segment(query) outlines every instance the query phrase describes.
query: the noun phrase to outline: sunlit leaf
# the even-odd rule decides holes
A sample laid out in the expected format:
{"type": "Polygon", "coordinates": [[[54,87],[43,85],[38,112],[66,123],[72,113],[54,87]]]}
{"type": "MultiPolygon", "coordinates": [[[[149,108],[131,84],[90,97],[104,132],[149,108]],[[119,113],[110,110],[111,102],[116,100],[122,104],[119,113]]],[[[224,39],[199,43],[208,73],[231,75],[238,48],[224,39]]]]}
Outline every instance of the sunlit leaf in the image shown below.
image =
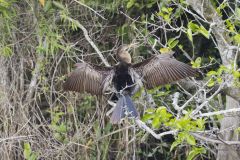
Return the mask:
{"type": "Polygon", "coordinates": [[[170,48],[174,48],[179,42],[179,40],[174,39],[176,38],[172,38],[168,40],[168,43],[167,43],[170,48]]]}
{"type": "Polygon", "coordinates": [[[209,35],[209,31],[207,31],[203,26],[199,26],[201,27],[198,29],[199,34],[200,33],[208,39],[209,39],[210,33],[209,35]]]}
{"type": "Polygon", "coordinates": [[[193,42],[192,31],[189,27],[187,30],[187,35],[190,41],[193,42]]]}
{"type": "Polygon", "coordinates": [[[168,53],[172,50],[171,49],[167,47],[166,48],[162,48],[161,47],[160,52],[164,54],[166,53],[168,53]]]}
{"type": "Polygon", "coordinates": [[[202,147],[193,147],[193,148],[189,153],[188,158],[187,156],[187,160],[193,160],[194,158],[195,157],[199,154],[206,153],[206,149],[202,147]]]}
{"type": "Polygon", "coordinates": [[[161,124],[160,121],[159,117],[157,116],[156,115],[153,119],[152,123],[152,127],[155,128],[159,128],[160,124],[161,124]]]}
{"type": "Polygon", "coordinates": [[[24,157],[25,159],[29,159],[31,155],[31,151],[32,153],[31,148],[31,147],[29,143],[27,142],[25,143],[24,144],[24,157]]]}
{"type": "Polygon", "coordinates": [[[186,134],[186,140],[188,144],[192,145],[196,145],[196,141],[194,137],[191,135],[190,134],[186,134]]]}
{"type": "Polygon", "coordinates": [[[235,14],[239,19],[240,17],[240,8],[236,8],[235,11],[236,14],[235,14]]]}
{"type": "Polygon", "coordinates": [[[217,75],[217,72],[215,71],[209,71],[207,74],[208,77],[215,75],[217,75]]]}
{"type": "Polygon", "coordinates": [[[197,57],[196,60],[191,62],[193,68],[199,68],[201,65],[201,61],[202,61],[201,57],[197,57]]]}
{"type": "Polygon", "coordinates": [[[136,0],[130,0],[129,2],[128,0],[127,7],[128,9],[132,7],[134,5],[135,1],[136,0]]]}
{"type": "Polygon", "coordinates": [[[172,143],[170,150],[171,151],[177,146],[182,143],[180,142],[182,141],[176,141],[172,143]]]}
{"type": "Polygon", "coordinates": [[[196,124],[197,124],[199,129],[203,130],[205,126],[205,120],[201,118],[196,120],[196,124]]]}
{"type": "Polygon", "coordinates": [[[196,32],[199,28],[200,27],[196,24],[192,22],[189,22],[188,24],[188,28],[191,29],[192,32],[196,32]]]}
{"type": "Polygon", "coordinates": [[[214,86],[215,85],[215,81],[212,79],[208,82],[207,86],[210,87],[214,86]]]}
{"type": "Polygon", "coordinates": [[[39,0],[40,4],[44,7],[45,3],[45,0],[39,0]]]}
{"type": "Polygon", "coordinates": [[[59,2],[55,1],[51,2],[53,3],[53,5],[60,9],[64,10],[65,8],[63,4],[59,2]]]}
{"type": "Polygon", "coordinates": [[[147,122],[149,120],[153,119],[155,116],[155,114],[151,113],[147,113],[143,115],[142,120],[142,121],[147,122]]]}
{"type": "Polygon", "coordinates": [[[238,71],[233,71],[233,74],[234,78],[240,78],[240,72],[238,71]]]}
{"type": "Polygon", "coordinates": [[[236,34],[233,38],[236,43],[239,44],[240,44],[240,34],[236,34]]]}

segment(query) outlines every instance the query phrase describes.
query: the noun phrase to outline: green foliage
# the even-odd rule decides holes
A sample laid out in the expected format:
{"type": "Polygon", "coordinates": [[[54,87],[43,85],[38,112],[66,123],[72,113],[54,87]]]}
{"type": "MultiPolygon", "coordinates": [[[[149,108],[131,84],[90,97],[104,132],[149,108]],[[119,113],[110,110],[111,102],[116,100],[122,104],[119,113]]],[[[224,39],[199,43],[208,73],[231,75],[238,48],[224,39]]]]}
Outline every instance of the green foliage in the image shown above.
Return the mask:
{"type": "Polygon", "coordinates": [[[167,112],[166,107],[163,106],[156,109],[152,109],[152,108],[146,110],[146,112],[143,117],[143,121],[147,122],[151,121],[151,123],[154,128],[158,128],[163,125],[164,126],[169,127],[173,129],[176,129],[180,131],[192,131],[203,130],[204,128],[205,120],[201,118],[200,119],[192,120],[187,113],[184,117],[178,119],[174,117],[171,113],[167,112]]]}
{"type": "Polygon", "coordinates": [[[24,158],[27,160],[37,160],[38,158],[38,154],[32,151],[31,148],[30,144],[27,142],[25,142],[23,148],[24,146],[24,158]]]}
{"type": "Polygon", "coordinates": [[[223,9],[227,7],[228,6],[228,2],[226,1],[223,2],[219,5],[220,6],[216,8],[217,13],[222,16],[222,13],[223,9]]]}
{"type": "Polygon", "coordinates": [[[158,11],[157,15],[162,17],[166,22],[170,23],[171,21],[171,16],[173,12],[173,8],[169,7],[167,7],[163,6],[159,12],[158,11]]]}
{"type": "Polygon", "coordinates": [[[0,17],[3,16],[5,18],[9,19],[12,14],[13,11],[14,13],[14,10],[12,8],[13,3],[17,1],[15,0],[0,0],[0,17]]]}
{"type": "Polygon", "coordinates": [[[52,116],[51,122],[52,123],[48,125],[49,127],[53,132],[53,134],[54,138],[55,138],[59,141],[63,143],[68,143],[67,130],[67,123],[62,121],[62,119],[65,114],[65,113],[60,110],[59,111],[60,107],[55,107],[53,111],[49,111],[50,114],[51,112],[51,118],[52,116]]]}
{"type": "Polygon", "coordinates": [[[150,8],[155,4],[157,3],[157,0],[149,0],[145,2],[144,1],[134,0],[127,0],[126,3],[127,1],[126,6],[127,7],[125,8],[130,9],[134,7],[141,10],[141,9],[146,8],[150,8]]]}
{"type": "Polygon", "coordinates": [[[191,151],[190,151],[188,156],[187,159],[188,160],[193,160],[197,155],[201,154],[205,154],[206,153],[206,149],[202,147],[193,147],[191,151]]]}
{"type": "Polygon", "coordinates": [[[201,57],[198,57],[194,60],[196,61],[191,61],[192,67],[195,68],[200,68],[202,60],[201,57]]]}
{"type": "Polygon", "coordinates": [[[167,43],[169,47],[169,48],[173,49],[179,42],[180,41],[175,38],[170,38],[167,43]]]}
{"type": "Polygon", "coordinates": [[[218,71],[214,71],[212,70],[207,73],[207,77],[211,79],[209,80],[208,84],[208,87],[211,87],[215,85],[216,84],[221,84],[223,82],[223,78],[225,74],[229,74],[233,75],[235,85],[238,86],[239,84],[240,72],[233,69],[233,66],[232,68],[228,68],[222,65],[216,70],[218,71]]]}
{"type": "MultiPolygon", "coordinates": [[[[167,111],[166,107],[162,106],[163,107],[159,107],[156,109],[151,108],[146,110],[145,114],[143,116],[142,120],[152,125],[152,128],[166,128],[179,131],[178,132],[178,133],[175,140],[172,144],[170,150],[172,150],[177,146],[185,142],[191,146],[196,146],[196,142],[195,138],[191,135],[191,132],[196,131],[200,131],[204,130],[205,126],[205,120],[201,118],[195,119],[194,120],[189,117],[190,112],[184,116],[180,118],[177,118],[172,114],[167,111]]],[[[191,152],[189,154],[189,159],[191,159],[197,155],[200,154],[205,153],[205,149],[201,148],[193,147],[191,152]]]]}
{"type": "Polygon", "coordinates": [[[2,52],[0,52],[4,57],[8,58],[6,57],[11,57],[12,53],[13,55],[12,49],[8,46],[2,46],[4,47],[0,47],[0,51],[2,52]]]}
{"type": "MultiPolygon", "coordinates": [[[[148,91],[153,97],[159,108],[155,109],[148,109],[142,119],[158,132],[164,130],[177,130],[174,141],[170,146],[166,135],[160,142],[150,137],[148,138],[142,137],[143,132],[123,129],[123,126],[116,126],[110,125],[105,117],[106,108],[102,107],[96,111],[96,98],[83,93],[80,98],[72,98],[77,95],[63,94],[62,89],[63,77],[68,73],[67,69],[76,61],[83,60],[87,62],[96,59],[97,55],[89,53],[94,52],[84,37],[81,28],[81,24],[86,28],[92,41],[104,52],[108,52],[104,57],[108,59],[110,63],[114,62],[111,49],[121,43],[128,43],[136,40],[141,45],[133,55],[145,58],[150,56],[151,47],[158,51],[165,52],[179,49],[197,59],[192,62],[193,68],[201,68],[204,73],[208,71],[209,86],[222,83],[225,79],[225,73],[233,75],[235,82],[239,82],[240,73],[236,70],[222,67],[218,68],[218,64],[211,64],[212,60],[210,56],[218,61],[219,57],[213,31],[213,37],[208,30],[208,25],[213,23],[194,15],[188,11],[190,7],[184,0],[173,1],[169,0],[160,1],[154,0],[89,0],[73,1],[45,0],[42,6],[39,1],[26,1],[0,0],[0,55],[7,59],[6,64],[9,74],[15,75],[9,78],[11,83],[10,92],[13,98],[17,92],[16,100],[10,100],[13,106],[24,105],[30,113],[17,112],[20,107],[14,108],[19,115],[23,114],[27,116],[26,120],[30,119],[34,129],[27,129],[22,134],[34,135],[41,134],[29,142],[25,141],[23,152],[13,152],[27,159],[36,159],[43,155],[50,155],[43,152],[50,149],[54,151],[49,159],[77,159],[81,158],[88,159],[111,159],[127,159],[117,155],[125,155],[133,152],[139,155],[144,152],[144,156],[140,156],[140,159],[158,157],[163,154],[170,159],[195,159],[198,155],[206,153],[205,149],[201,147],[190,132],[202,131],[206,125],[204,119],[192,119],[187,115],[176,115],[163,106],[171,106],[172,101],[169,94],[178,90],[178,86],[169,85],[158,87],[148,91]],[[29,83],[32,77],[37,55],[42,53],[45,59],[41,63],[40,75],[33,95],[40,100],[31,99],[32,106],[25,105],[24,98],[28,90],[29,83]],[[51,110],[45,115],[41,115],[42,107],[36,108],[42,101],[50,104],[51,110]],[[51,141],[43,142],[37,138],[47,136],[41,133],[46,129],[49,134],[51,141]],[[169,152],[170,147],[182,152],[169,152]],[[205,38],[209,38],[210,45],[206,45],[205,38]],[[147,147],[135,147],[145,143],[147,147]],[[176,158],[175,153],[185,155],[176,158]],[[25,79],[18,82],[19,75],[25,79]],[[66,54],[73,48],[71,55],[66,54]],[[23,62],[23,69],[18,65],[23,62]],[[35,148],[41,153],[34,153],[35,148]],[[100,18],[99,14],[107,19],[100,18]],[[34,3],[38,2],[38,7],[34,3]],[[15,92],[11,92],[12,87],[15,92]]],[[[228,42],[228,36],[232,45],[236,46],[240,43],[239,28],[240,9],[236,6],[229,15],[229,1],[224,1],[220,5],[217,1],[211,0],[216,2],[215,9],[223,20],[221,24],[226,24],[221,27],[227,36],[223,38],[228,42]]],[[[25,120],[15,123],[13,115],[0,116],[6,124],[11,117],[13,128],[28,128],[29,123],[25,120]]],[[[4,130],[4,132],[14,135],[14,130],[4,130]]],[[[178,60],[185,61],[180,52],[178,60]]],[[[186,97],[181,97],[179,103],[183,103],[186,97]]],[[[140,98],[140,92],[134,96],[140,98]]],[[[2,112],[8,114],[9,110],[2,112]]],[[[9,148],[5,142],[5,148],[9,148]]],[[[218,114],[216,118],[222,117],[218,114]]],[[[141,113],[141,107],[138,108],[141,113]]]]}
{"type": "Polygon", "coordinates": [[[192,35],[193,37],[192,33],[199,33],[201,34],[208,39],[209,39],[210,34],[209,31],[208,31],[201,25],[200,27],[199,25],[192,22],[192,21],[188,23],[187,35],[190,41],[193,41],[192,35]]]}

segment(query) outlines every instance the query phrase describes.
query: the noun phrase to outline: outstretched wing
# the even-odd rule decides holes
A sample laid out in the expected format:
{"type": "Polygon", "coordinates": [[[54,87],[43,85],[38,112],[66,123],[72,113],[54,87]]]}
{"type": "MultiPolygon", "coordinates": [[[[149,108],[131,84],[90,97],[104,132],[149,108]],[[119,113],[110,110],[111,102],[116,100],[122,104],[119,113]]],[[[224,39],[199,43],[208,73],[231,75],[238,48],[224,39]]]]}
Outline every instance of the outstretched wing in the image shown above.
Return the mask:
{"type": "Polygon", "coordinates": [[[143,82],[144,86],[148,89],[151,89],[157,86],[165,84],[191,76],[193,76],[196,74],[196,70],[192,68],[192,67],[173,58],[171,54],[159,54],[161,55],[157,55],[145,60],[145,61],[135,64],[132,66],[135,71],[143,78],[143,82]]]}
{"type": "Polygon", "coordinates": [[[105,67],[87,64],[88,63],[77,63],[76,66],[77,68],[73,71],[71,72],[69,77],[67,79],[63,85],[64,90],[80,92],[82,93],[85,92],[95,95],[102,95],[104,91],[106,88],[104,87],[108,87],[109,83],[111,83],[111,77],[112,79],[114,73],[113,71],[113,67],[105,67]]]}

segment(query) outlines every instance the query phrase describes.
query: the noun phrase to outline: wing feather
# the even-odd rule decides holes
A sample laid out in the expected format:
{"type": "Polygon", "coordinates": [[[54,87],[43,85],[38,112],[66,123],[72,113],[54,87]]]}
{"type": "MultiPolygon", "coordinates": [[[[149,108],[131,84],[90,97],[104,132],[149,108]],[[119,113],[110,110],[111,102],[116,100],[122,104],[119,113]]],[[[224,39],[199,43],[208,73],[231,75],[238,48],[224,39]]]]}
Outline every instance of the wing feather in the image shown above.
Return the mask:
{"type": "Polygon", "coordinates": [[[77,68],[73,71],[71,72],[69,77],[68,77],[63,85],[64,90],[73,91],[82,93],[85,92],[95,95],[102,95],[104,91],[103,86],[104,88],[104,83],[108,82],[105,79],[110,76],[111,78],[110,74],[114,74],[113,69],[113,67],[104,67],[93,65],[92,65],[85,63],[77,63],[76,66],[77,68]]]}
{"type": "Polygon", "coordinates": [[[197,72],[196,73],[196,69],[194,69],[190,66],[177,60],[171,56],[173,55],[168,54],[160,54],[162,55],[157,55],[150,58],[142,62],[133,65],[132,67],[143,79],[143,83],[146,87],[147,89],[151,89],[157,86],[166,84],[185,78],[190,76],[194,76],[197,72]]]}

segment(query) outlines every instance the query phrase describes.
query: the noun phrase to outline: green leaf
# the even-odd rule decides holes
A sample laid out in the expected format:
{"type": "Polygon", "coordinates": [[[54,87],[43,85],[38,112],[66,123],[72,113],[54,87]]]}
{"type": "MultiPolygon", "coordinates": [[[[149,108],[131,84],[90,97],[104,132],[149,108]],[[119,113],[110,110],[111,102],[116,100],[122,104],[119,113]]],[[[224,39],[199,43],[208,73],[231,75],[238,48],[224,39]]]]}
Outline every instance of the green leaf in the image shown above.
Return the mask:
{"type": "Polygon", "coordinates": [[[187,160],[193,160],[194,156],[195,157],[199,154],[205,153],[203,154],[207,153],[206,152],[205,148],[201,147],[193,147],[193,148],[189,153],[188,158],[187,156],[187,160]]]}
{"type": "Polygon", "coordinates": [[[135,0],[130,0],[127,4],[127,9],[131,8],[134,4],[135,2],[135,0]]]}
{"type": "Polygon", "coordinates": [[[238,71],[233,71],[233,75],[235,79],[240,78],[240,72],[238,71]]]}
{"type": "Polygon", "coordinates": [[[191,135],[190,134],[186,134],[186,140],[188,144],[192,145],[196,145],[196,141],[194,137],[191,135]]]}
{"type": "Polygon", "coordinates": [[[165,7],[163,7],[162,6],[161,11],[168,13],[169,13],[169,10],[165,7]]]}
{"type": "Polygon", "coordinates": [[[154,113],[156,109],[154,108],[149,108],[145,110],[145,112],[150,113],[154,113]]]}
{"type": "Polygon", "coordinates": [[[201,118],[196,120],[196,124],[197,124],[199,129],[202,130],[205,128],[205,120],[201,118]]]}
{"type": "Polygon", "coordinates": [[[160,50],[159,51],[164,54],[169,54],[167,53],[171,52],[171,49],[167,47],[165,48],[160,48],[160,50]]]}
{"type": "Polygon", "coordinates": [[[38,158],[38,154],[36,153],[32,153],[29,159],[30,160],[36,160],[38,158]]]}
{"type": "Polygon", "coordinates": [[[239,44],[240,44],[240,34],[236,34],[233,38],[236,43],[239,44]]]}
{"type": "Polygon", "coordinates": [[[52,2],[51,1],[47,1],[44,6],[43,10],[46,12],[51,8],[52,8],[52,2]]]}
{"type": "Polygon", "coordinates": [[[224,22],[226,22],[226,25],[228,29],[232,32],[235,32],[235,28],[233,23],[228,19],[224,22]]]}
{"type": "Polygon", "coordinates": [[[160,122],[168,122],[172,116],[172,114],[168,113],[166,107],[164,106],[160,107],[156,110],[156,115],[159,115],[160,117],[160,122]]]}
{"type": "Polygon", "coordinates": [[[67,128],[66,124],[62,123],[56,128],[57,132],[62,133],[66,133],[67,132],[67,128]]]}
{"type": "Polygon", "coordinates": [[[147,122],[149,120],[154,118],[155,116],[155,114],[151,113],[147,113],[143,115],[142,120],[142,121],[147,122]]]}
{"type": "Polygon", "coordinates": [[[209,39],[210,33],[209,35],[209,31],[207,31],[203,26],[199,26],[201,27],[198,29],[199,34],[200,33],[208,39],[209,39]]]}
{"type": "Polygon", "coordinates": [[[62,3],[55,1],[52,2],[54,6],[60,9],[64,10],[65,8],[65,7],[62,3]]]}
{"type": "Polygon", "coordinates": [[[239,127],[235,129],[235,132],[238,132],[236,134],[240,133],[240,127],[239,127]]]}
{"type": "Polygon", "coordinates": [[[29,158],[30,160],[31,152],[32,152],[31,149],[30,145],[27,141],[25,144],[24,142],[24,158],[28,160],[29,158]]]}
{"type": "Polygon", "coordinates": [[[208,83],[207,86],[210,87],[214,86],[215,82],[212,78],[208,83]]]}
{"type": "Polygon", "coordinates": [[[157,116],[156,115],[153,119],[152,123],[152,127],[155,128],[159,128],[159,127],[161,123],[160,122],[160,118],[157,116]]]}
{"type": "Polygon", "coordinates": [[[187,34],[190,40],[192,41],[192,33],[190,32],[196,32],[200,33],[204,36],[209,39],[210,33],[209,35],[209,31],[208,31],[202,26],[198,27],[200,26],[192,22],[190,22],[189,21],[188,26],[187,34]]]}
{"type": "Polygon", "coordinates": [[[215,71],[209,71],[207,74],[208,77],[210,77],[214,75],[217,75],[217,72],[215,71]]]}
{"type": "Polygon", "coordinates": [[[191,21],[191,22],[188,23],[188,28],[191,29],[192,32],[194,32],[198,31],[199,27],[199,26],[191,21]]]}
{"type": "Polygon", "coordinates": [[[217,80],[218,83],[221,84],[223,82],[222,77],[218,77],[217,80]]]}
{"type": "Polygon", "coordinates": [[[239,19],[240,17],[240,8],[236,8],[235,11],[236,14],[235,14],[239,19]]]}
{"type": "Polygon", "coordinates": [[[193,62],[191,62],[193,68],[199,68],[201,65],[201,61],[202,61],[201,57],[197,57],[195,61],[193,62]]]}
{"type": "Polygon", "coordinates": [[[176,141],[172,143],[170,150],[171,151],[177,146],[182,143],[181,142],[181,141],[176,140],[176,141]]]}
{"type": "Polygon", "coordinates": [[[192,31],[189,27],[187,30],[187,35],[190,41],[193,42],[192,31]]]}
{"type": "Polygon", "coordinates": [[[155,95],[154,96],[154,97],[158,97],[165,96],[169,94],[169,91],[164,91],[166,92],[162,91],[160,92],[159,92],[155,95]]]}
{"type": "Polygon", "coordinates": [[[150,18],[153,22],[154,20],[155,15],[153,14],[152,13],[150,18]]]}
{"type": "Polygon", "coordinates": [[[11,57],[11,56],[13,53],[11,48],[7,46],[3,46],[5,47],[0,48],[2,51],[2,55],[5,57],[11,57]]]}
{"type": "Polygon", "coordinates": [[[176,38],[172,38],[168,40],[170,41],[167,42],[168,45],[171,49],[175,47],[179,42],[179,40],[174,39],[176,38]]]}

